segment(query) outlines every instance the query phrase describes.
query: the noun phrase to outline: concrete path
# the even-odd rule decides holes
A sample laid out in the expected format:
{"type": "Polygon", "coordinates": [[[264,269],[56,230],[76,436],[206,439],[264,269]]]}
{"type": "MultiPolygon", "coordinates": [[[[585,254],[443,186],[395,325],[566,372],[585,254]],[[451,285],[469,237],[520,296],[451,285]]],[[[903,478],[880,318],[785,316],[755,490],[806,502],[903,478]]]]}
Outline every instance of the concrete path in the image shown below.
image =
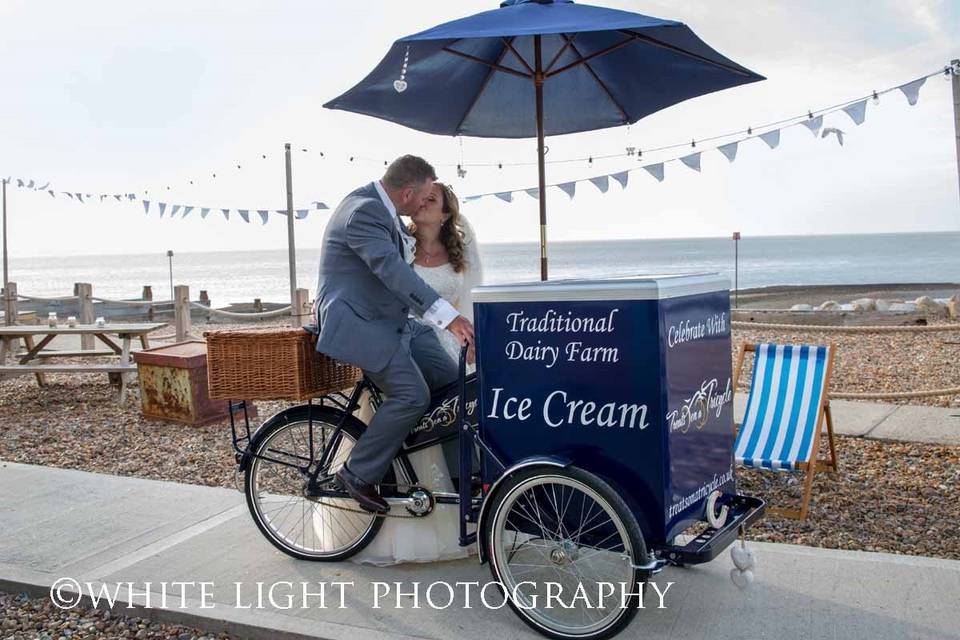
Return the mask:
{"type": "MultiPolygon", "coordinates": [[[[152,607],[132,612],[153,619],[198,626],[209,631],[228,631],[245,638],[310,638],[376,640],[389,638],[488,639],[538,638],[509,609],[491,610],[478,604],[476,590],[467,609],[460,588],[451,607],[435,611],[425,603],[425,589],[435,581],[485,583],[491,579],[488,569],[473,560],[379,568],[349,563],[326,564],[297,561],[277,551],[259,534],[238,491],[11,463],[0,461],[0,591],[24,591],[46,598],[54,582],[64,577],[97,585],[133,582],[134,604],[143,605],[145,582],[151,582],[152,607]],[[338,592],[330,585],[324,609],[316,596],[303,602],[301,582],[318,592],[320,582],[353,582],[344,588],[345,608],[340,609],[338,592]],[[283,581],[293,582],[292,593],[283,583],[276,587],[277,605],[256,606],[257,582],[267,588],[283,581]],[[415,610],[410,596],[397,596],[396,581],[407,592],[419,581],[422,607],[415,610]],[[374,609],[376,583],[389,583],[390,592],[374,609]],[[182,609],[176,581],[196,581],[184,587],[187,597],[182,609]],[[163,581],[169,583],[166,608],[159,601],[163,581]],[[296,592],[291,609],[285,607],[285,595],[296,592]],[[205,600],[199,582],[209,582],[205,600]]],[[[706,565],[687,569],[668,569],[656,577],[657,586],[666,590],[665,609],[656,609],[657,599],[648,595],[645,609],[620,637],[720,640],[750,638],[915,638],[960,639],[957,606],[960,589],[960,562],[883,554],[825,550],[787,545],[754,543],[758,561],[756,582],[746,591],[735,589],[728,576],[731,564],[726,554],[706,565]]],[[[435,605],[446,605],[446,591],[435,591],[435,605]]],[[[499,603],[490,588],[490,605],[499,603]]],[[[123,587],[120,603],[128,601],[123,587]]]]}
{"type": "MultiPolygon", "coordinates": [[[[903,405],[837,400],[832,400],[831,404],[836,434],[885,440],[908,441],[953,445],[960,445],[960,408],[947,408],[912,405],[903,405]]],[[[746,394],[737,393],[734,399],[735,420],[739,422],[742,418],[746,401],[746,394]]]]}

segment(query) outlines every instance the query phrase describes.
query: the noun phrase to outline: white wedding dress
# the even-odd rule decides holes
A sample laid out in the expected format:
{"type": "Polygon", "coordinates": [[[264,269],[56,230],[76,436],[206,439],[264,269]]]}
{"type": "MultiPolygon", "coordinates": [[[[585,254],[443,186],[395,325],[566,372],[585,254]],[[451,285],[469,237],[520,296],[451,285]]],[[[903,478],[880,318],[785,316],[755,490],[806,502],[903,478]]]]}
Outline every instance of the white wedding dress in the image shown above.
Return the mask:
{"type": "MultiPolygon", "coordinates": [[[[371,543],[353,558],[354,562],[383,566],[409,562],[428,562],[463,558],[476,553],[475,545],[459,547],[459,505],[436,504],[433,514],[423,518],[386,518],[383,527],[371,543]]],[[[439,294],[456,308],[458,312],[472,322],[473,316],[471,289],[482,282],[482,269],[476,240],[471,225],[461,216],[465,248],[465,269],[458,274],[449,263],[435,267],[426,267],[414,264],[415,271],[439,294]]],[[[438,445],[407,454],[421,484],[432,491],[454,492],[442,447],[438,445]]],[[[443,348],[455,362],[459,362],[460,346],[452,333],[429,325],[434,329],[443,348]]],[[[366,422],[372,415],[365,399],[357,417],[366,422]]],[[[315,529],[321,523],[315,515],[315,529]]],[[[475,365],[468,365],[468,372],[473,371],[475,365]]]]}

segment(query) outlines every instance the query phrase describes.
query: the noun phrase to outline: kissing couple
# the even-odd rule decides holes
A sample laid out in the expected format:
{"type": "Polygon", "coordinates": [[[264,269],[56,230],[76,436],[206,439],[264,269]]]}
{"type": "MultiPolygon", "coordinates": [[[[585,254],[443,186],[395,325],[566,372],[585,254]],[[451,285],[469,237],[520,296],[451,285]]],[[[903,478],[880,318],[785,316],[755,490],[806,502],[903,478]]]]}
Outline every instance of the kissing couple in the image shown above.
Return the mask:
{"type": "MultiPolygon", "coordinates": [[[[319,332],[317,351],[359,367],[386,396],[336,476],[350,495],[366,511],[383,514],[389,511],[389,506],[376,490],[406,437],[430,405],[431,392],[456,381],[461,345],[468,345],[468,363],[473,363],[475,350],[470,291],[482,278],[477,242],[469,225],[459,211],[459,201],[450,187],[438,181],[433,167],[423,158],[406,154],[390,164],[382,178],[348,193],[333,213],[324,232],[315,307],[319,332]],[[401,216],[410,218],[409,225],[401,221],[401,216]]],[[[446,455],[450,470],[458,469],[452,449],[446,455]]]]}

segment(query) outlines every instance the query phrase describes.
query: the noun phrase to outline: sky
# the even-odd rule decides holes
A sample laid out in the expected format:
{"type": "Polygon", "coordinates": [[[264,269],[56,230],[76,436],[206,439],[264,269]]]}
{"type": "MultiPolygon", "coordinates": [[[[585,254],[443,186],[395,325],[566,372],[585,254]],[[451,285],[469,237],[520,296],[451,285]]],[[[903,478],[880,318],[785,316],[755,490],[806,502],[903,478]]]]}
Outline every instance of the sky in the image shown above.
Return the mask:
{"type": "MultiPolygon", "coordinates": [[[[285,248],[287,240],[285,218],[273,215],[267,225],[213,213],[201,221],[198,208],[285,209],[283,144],[292,143],[295,207],[319,200],[333,207],[349,191],[381,176],[384,161],[409,152],[429,158],[460,195],[536,186],[535,167],[470,168],[463,180],[456,176],[456,164],[533,162],[536,142],[433,136],[358,114],[323,109],[321,105],[354,85],[376,65],[396,38],[495,6],[496,0],[180,1],[155,3],[97,0],[86,2],[4,0],[0,5],[0,175],[49,182],[58,196],[8,187],[8,245],[11,256],[148,253],[285,248]],[[198,207],[186,219],[146,215],[140,202],[78,204],[59,192],[134,193],[151,200],[198,207]]],[[[548,191],[549,240],[567,240],[751,235],[960,230],[960,204],[950,83],[936,76],[926,82],[914,107],[899,92],[883,96],[879,105],[868,104],[866,122],[858,127],[843,113],[828,116],[825,124],[846,132],[844,147],[797,127],[784,130],[779,148],[770,151],[759,139],[743,144],[734,164],[715,151],[704,154],[700,174],[672,162],[662,184],[641,172],[632,174],[626,190],[614,184],[606,194],[582,185],[573,201],[556,188],[548,191]]],[[[935,71],[959,55],[960,4],[951,0],[790,0],[590,0],[595,3],[684,22],[719,52],[769,79],[687,101],[626,127],[548,138],[548,160],[623,153],[627,146],[653,148],[755,126],[869,94],[935,71]]],[[[510,204],[489,197],[463,206],[482,243],[538,240],[537,203],[523,195],[510,204]]],[[[548,183],[634,168],[637,160],[623,155],[612,160],[548,165],[548,183]]],[[[316,211],[296,225],[297,247],[318,248],[329,212],[316,211]]]]}

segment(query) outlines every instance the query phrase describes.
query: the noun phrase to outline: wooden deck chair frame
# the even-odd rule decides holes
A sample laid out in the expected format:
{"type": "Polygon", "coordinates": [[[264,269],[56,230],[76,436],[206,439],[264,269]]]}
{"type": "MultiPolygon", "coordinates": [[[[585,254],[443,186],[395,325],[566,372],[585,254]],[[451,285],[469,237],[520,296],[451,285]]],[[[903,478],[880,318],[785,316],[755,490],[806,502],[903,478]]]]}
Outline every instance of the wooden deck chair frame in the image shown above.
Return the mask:
{"type": "MultiPolygon", "coordinates": [[[[834,344],[829,344],[823,392],[819,406],[810,460],[797,462],[797,470],[804,472],[805,476],[800,509],[793,509],[778,507],[767,507],[767,513],[792,519],[805,520],[808,513],[814,475],[819,471],[836,472],[838,467],[832,416],[829,400],[829,388],[833,367],[833,359],[836,348],[834,344]],[[830,458],[818,459],[820,436],[825,423],[829,446],[830,458]]],[[[738,388],[741,374],[747,352],[756,352],[757,344],[744,341],[740,347],[734,375],[734,389],[738,388]]],[[[735,438],[741,424],[736,422],[734,430],[735,438]]]]}

